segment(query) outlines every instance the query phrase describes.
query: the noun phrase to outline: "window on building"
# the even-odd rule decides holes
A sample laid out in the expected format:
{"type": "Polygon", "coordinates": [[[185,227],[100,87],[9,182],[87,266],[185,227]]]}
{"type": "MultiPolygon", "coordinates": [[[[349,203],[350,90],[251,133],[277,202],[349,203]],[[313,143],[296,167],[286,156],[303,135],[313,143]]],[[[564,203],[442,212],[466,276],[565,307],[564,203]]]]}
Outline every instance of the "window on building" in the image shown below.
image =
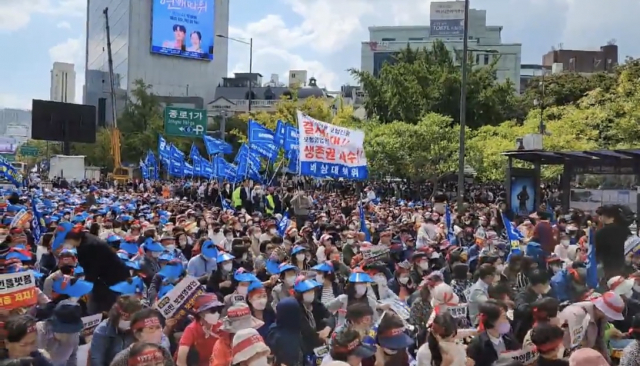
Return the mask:
{"type": "Polygon", "coordinates": [[[484,54],[484,65],[488,65],[490,62],[490,55],[488,54],[484,54]]]}
{"type": "Polygon", "coordinates": [[[409,37],[409,41],[422,41],[425,39],[422,37],[409,37]]]}
{"type": "Polygon", "coordinates": [[[394,38],[382,38],[381,41],[384,42],[392,42],[397,40],[394,38]]]}
{"type": "Polygon", "coordinates": [[[477,54],[475,56],[475,64],[478,65],[479,65],[480,61],[480,56],[481,55],[477,54]]]}

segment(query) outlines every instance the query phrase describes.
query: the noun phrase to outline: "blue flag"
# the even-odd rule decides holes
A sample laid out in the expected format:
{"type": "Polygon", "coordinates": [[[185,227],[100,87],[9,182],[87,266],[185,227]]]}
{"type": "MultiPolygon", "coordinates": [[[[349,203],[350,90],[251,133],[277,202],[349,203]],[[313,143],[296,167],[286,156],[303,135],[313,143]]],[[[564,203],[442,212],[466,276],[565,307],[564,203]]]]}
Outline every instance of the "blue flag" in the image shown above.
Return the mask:
{"type": "Polygon", "coordinates": [[[361,202],[359,207],[360,219],[360,231],[364,233],[365,235],[365,240],[369,242],[371,241],[371,235],[366,225],[365,216],[363,206],[361,202]]]}
{"type": "Polygon", "coordinates": [[[31,222],[31,229],[35,244],[39,243],[41,236],[44,231],[44,224],[42,216],[42,213],[38,210],[35,199],[32,199],[32,210],[33,216],[31,222]]]}
{"type": "Polygon", "coordinates": [[[284,237],[285,234],[290,224],[289,214],[290,213],[286,212],[285,213],[277,225],[278,232],[280,236],[284,237]]]}
{"type": "Polygon", "coordinates": [[[519,232],[511,221],[501,212],[502,219],[507,233],[507,237],[509,241],[510,245],[510,254],[521,254],[520,243],[525,237],[519,232]]]}

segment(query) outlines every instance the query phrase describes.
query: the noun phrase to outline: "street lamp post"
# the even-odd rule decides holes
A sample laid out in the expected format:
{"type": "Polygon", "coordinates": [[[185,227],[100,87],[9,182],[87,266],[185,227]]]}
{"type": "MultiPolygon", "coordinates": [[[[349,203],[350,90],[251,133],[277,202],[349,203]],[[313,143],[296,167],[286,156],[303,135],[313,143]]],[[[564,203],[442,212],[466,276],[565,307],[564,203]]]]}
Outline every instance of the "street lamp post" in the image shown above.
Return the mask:
{"type": "Polygon", "coordinates": [[[464,174],[465,166],[465,135],[466,113],[466,95],[468,63],[468,30],[469,0],[465,0],[463,28],[463,50],[461,79],[460,104],[460,117],[459,150],[458,183],[458,192],[457,203],[458,207],[457,211],[461,213],[464,203],[464,186],[465,178],[464,174]]]}
{"type": "MultiPolygon", "coordinates": [[[[216,37],[222,38],[240,43],[244,44],[249,45],[249,74],[252,74],[253,50],[253,39],[250,37],[249,42],[239,39],[226,36],[221,34],[217,34],[216,37]]],[[[251,111],[252,98],[253,94],[252,89],[252,84],[253,84],[251,79],[249,79],[249,89],[248,102],[249,100],[248,109],[249,114],[251,111]]]]}

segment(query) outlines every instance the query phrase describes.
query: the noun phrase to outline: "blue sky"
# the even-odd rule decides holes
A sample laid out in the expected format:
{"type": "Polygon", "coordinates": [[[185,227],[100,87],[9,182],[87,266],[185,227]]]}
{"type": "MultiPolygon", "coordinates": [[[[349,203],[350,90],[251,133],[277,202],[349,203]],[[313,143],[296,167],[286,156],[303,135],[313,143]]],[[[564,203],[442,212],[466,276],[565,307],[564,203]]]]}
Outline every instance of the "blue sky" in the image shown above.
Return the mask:
{"type": "MultiPolygon", "coordinates": [[[[360,66],[360,42],[368,39],[367,27],[374,25],[427,25],[429,21],[429,1],[420,0],[244,0],[230,0],[230,35],[243,38],[254,37],[254,70],[263,74],[267,79],[273,73],[280,74],[280,81],[286,81],[286,71],[290,69],[304,69],[317,78],[319,84],[334,90],[351,80],[346,69],[360,66]]],[[[53,61],[75,62],[78,75],[76,92],[79,103],[82,93],[84,62],[84,32],[86,0],[0,0],[0,47],[3,51],[0,57],[0,107],[29,108],[31,99],[49,99],[50,70],[53,61]]],[[[565,49],[595,49],[614,38],[620,49],[620,59],[628,55],[640,57],[640,43],[636,40],[640,32],[640,23],[636,20],[640,11],[640,0],[616,0],[604,2],[600,0],[471,0],[471,8],[486,9],[489,25],[503,25],[503,42],[517,42],[523,45],[522,63],[540,63],[542,55],[561,42],[565,49]]],[[[247,46],[230,44],[229,72],[248,71],[247,46]]]]}

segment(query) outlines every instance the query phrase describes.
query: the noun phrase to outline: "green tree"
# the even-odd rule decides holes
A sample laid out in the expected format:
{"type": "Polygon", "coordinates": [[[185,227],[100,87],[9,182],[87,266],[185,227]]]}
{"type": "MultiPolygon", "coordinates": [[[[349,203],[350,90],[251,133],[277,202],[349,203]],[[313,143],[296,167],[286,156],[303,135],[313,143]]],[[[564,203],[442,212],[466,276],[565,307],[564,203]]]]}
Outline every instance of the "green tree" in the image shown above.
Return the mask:
{"type": "Polygon", "coordinates": [[[522,103],[526,106],[530,108],[542,102],[545,107],[562,106],[572,104],[577,102],[589,92],[598,88],[608,92],[616,85],[616,79],[612,73],[597,73],[593,75],[584,75],[573,72],[564,72],[561,73],[537,77],[531,80],[522,94],[522,103]]]}
{"type": "Polygon", "coordinates": [[[372,176],[387,176],[418,181],[433,180],[443,174],[454,170],[457,165],[459,127],[452,125],[451,118],[442,116],[434,113],[426,114],[416,125],[404,122],[380,123],[372,124],[365,130],[365,149],[367,156],[369,168],[372,176]]]}
{"type": "MultiPolygon", "coordinates": [[[[459,111],[461,76],[461,66],[455,62],[452,54],[447,49],[443,42],[437,40],[430,49],[412,50],[409,46],[396,54],[393,63],[385,63],[377,77],[368,72],[354,69],[349,70],[354,78],[362,85],[367,95],[364,106],[370,119],[375,116],[383,123],[398,121],[413,124],[418,123],[425,114],[433,112],[450,117],[454,124],[459,124],[459,111]]],[[[467,127],[476,128],[485,125],[496,125],[521,114],[518,98],[514,95],[513,82],[497,83],[495,79],[497,59],[488,67],[473,67],[473,62],[469,61],[469,70],[467,82],[467,127]]]]}

